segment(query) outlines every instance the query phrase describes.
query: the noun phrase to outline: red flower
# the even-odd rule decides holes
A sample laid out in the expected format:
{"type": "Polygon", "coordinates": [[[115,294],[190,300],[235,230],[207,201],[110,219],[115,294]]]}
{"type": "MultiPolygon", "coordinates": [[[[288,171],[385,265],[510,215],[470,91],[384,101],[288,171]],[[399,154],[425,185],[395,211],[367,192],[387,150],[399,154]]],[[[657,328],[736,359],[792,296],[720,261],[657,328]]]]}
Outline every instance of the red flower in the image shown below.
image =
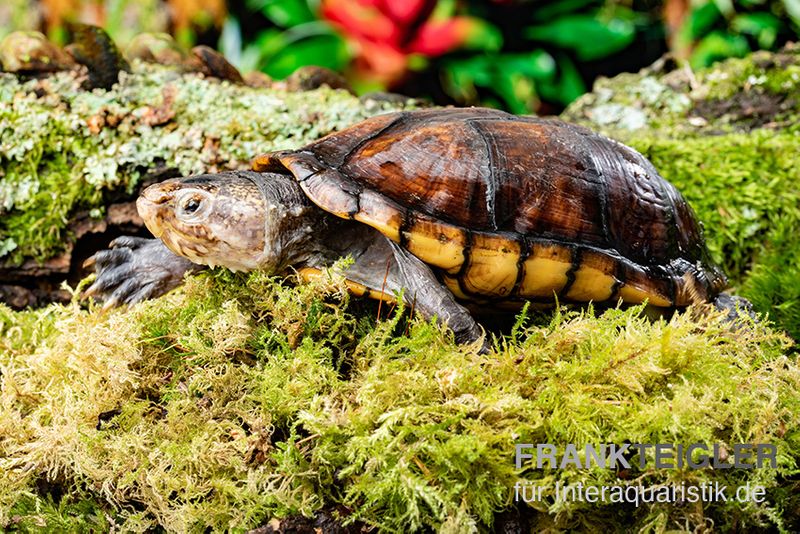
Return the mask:
{"type": "Polygon", "coordinates": [[[409,56],[417,54],[429,57],[439,56],[461,46],[468,38],[475,21],[468,17],[455,16],[447,18],[433,17],[438,0],[322,0],[322,16],[340,29],[355,46],[357,58],[356,65],[362,76],[387,86],[399,81],[408,70],[409,56]]]}

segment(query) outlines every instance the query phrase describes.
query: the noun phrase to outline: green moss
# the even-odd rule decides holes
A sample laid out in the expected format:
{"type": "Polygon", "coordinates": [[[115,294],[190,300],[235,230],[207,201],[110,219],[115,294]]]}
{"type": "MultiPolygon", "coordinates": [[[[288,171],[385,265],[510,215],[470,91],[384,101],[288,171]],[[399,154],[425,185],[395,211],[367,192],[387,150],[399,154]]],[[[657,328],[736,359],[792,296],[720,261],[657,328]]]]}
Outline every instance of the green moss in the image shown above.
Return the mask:
{"type": "Polygon", "coordinates": [[[96,501],[90,498],[82,500],[75,495],[69,494],[65,496],[59,496],[56,503],[53,497],[43,498],[37,495],[21,495],[10,511],[11,520],[5,527],[16,532],[36,533],[45,529],[52,531],[76,533],[83,532],[95,532],[108,531],[111,525],[108,514],[114,511],[110,509],[105,510],[99,507],[96,501]]]}
{"type": "Polygon", "coordinates": [[[367,106],[345,91],[323,89],[299,93],[237,86],[191,74],[181,74],[168,68],[138,63],[111,91],[83,91],[72,74],[66,73],[23,83],[10,74],[0,74],[0,101],[11,103],[0,108],[0,244],[0,259],[16,265],[27,258],[46,259],[64,248],[69,220],[77,210],[101,209],[110,194],[131,194],[141,177],[160,169],[174,169],[183,175],[233,168],[246,168],[254,155],[271,150],[296,147],[374,114],[388,111],[389,106],[367,106]]]}
{"type": "Polygon", "coordinates": [[[702,82],[707,85],[708,96],[720,100],[731,98],[740,93],[743,86],[777,95],[793,94],[800,86],[800,65],[797,58],[798,48],[791,45],[784,50],[777,54],[766,52],[757,52],[745,58],[728,60],[724,67],[711,68],[704,72],[702,82]]]}
{"type": "Polygon", "coordinates": [[[741,287],[741,293],[749,298],[756,308],[765,313],[781,327],[786,329],[794,339],[800,339],[800,287],[797,283],[800,270],[800,254],[798,254],[797,237],[800,227],[796,220],[780,221],[770,230],[770,237],[757,257],[756,262],[741,287]]]}
{"type": "Polygon", "coordinates": [[[772,443],[779,447],[779,469],[723,471],[650,470],[627,475],[646,484],[716,481],[732,485],[760,483],[769,489],[765,505],[644,506],[621,513],[618,506],[544,502],[529,511],[538,525],[564,528],[591,525],[619,531],[651,525],[662,529],[676,522],[691,528],[712,519],[721,530],[735,521],[739,528],[770,524],[791,528],[798,495],[794,480],[800,456],[800,367],[785,355],[789,340],[759,324],[734,333],[714,315],[678,315],[669,322],[647,322],[636,310],[555,314],[549,322],[535,323],[522,314],[511,336],[500,341],[497,353],[487,356],[454,344],[436,325],[414,320],[406,337],[400,309],[379,323],[358,321],[340,280],[295,287],[259,273],[236,275],[220,270],[193,278],[186,287],[161,299],[103,315],[73,305],[19,313],[0,308],[0,523],[79,530],[94,521],[107,521],[124,530],[139,530],[159,525],[171,531],[247,529],[288,514],[307,513],[339,503],[351,511],[346,521],[359,519],[389,532],[428,527],[456,532],[488,528],[496,512],[511,506],[516,481],[535,481],[552,488],[555,482],[620,483],[614,470],[514,470],[514,443],[676,442],[772,443]],[[61,496],[58,505],[38,495],[42,486],[61,496]]]}

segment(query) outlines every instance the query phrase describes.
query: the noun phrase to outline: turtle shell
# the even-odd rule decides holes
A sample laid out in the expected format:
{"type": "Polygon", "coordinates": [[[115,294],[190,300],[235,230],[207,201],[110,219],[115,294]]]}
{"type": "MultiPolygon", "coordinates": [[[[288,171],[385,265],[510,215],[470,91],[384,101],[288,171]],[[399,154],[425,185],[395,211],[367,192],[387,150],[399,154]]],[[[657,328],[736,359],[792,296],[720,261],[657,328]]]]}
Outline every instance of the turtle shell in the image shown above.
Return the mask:
{"type": "Polygon", "coordinates": [[[726,279],[710,259],[697,218],[679,192],[658,174],[650,162],[633,149],[583,128],[554,120],[517,116],[496,110],[467,108],[402,112],[376,116],[296,150],[271,153],[255,158],[254,170],[292,173],[313,203],[332,214],[369,224],[431,266],[459,299],[478,302],[531,300],[547,302],[623,300],[634,304],[646,300],[657,306],[681,306],[710,300],[725,287],[726,279]]]}

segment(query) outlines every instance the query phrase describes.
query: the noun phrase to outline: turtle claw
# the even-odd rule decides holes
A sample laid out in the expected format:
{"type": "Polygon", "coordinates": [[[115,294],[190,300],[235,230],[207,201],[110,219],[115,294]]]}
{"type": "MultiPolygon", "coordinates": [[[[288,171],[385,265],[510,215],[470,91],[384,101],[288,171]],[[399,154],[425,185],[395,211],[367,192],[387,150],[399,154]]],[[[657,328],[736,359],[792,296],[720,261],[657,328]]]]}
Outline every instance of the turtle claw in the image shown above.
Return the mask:
{"type": "Polygon", "coordinates": [[[473,321],[472,324],[468,324],[466,328],[457,328],[454,332],[454,340],[458,345],[473,344],[476,346],[478,354],[484,355],[489,354],[494,350],[490,342],[488,334],[484,331],[482,327],[473,321]]]}
{"type": "Polygon", "coordinates": [[[133,250],[137,249],[143,246],[152,244],[155,239],[133,236],[121,236],[116,238],[109,243],[109,249],[120,249],[125,248],[133,250]]]}
{"type": "Polygon", "coordinates": [[[85,267],[93,267],[96,273],[96,279],[82,295],[82,299],[93,297],[103,302],[102,311],[124,304],[133,304],[162,295],[176,287],[182,282],[184,274],[202,268],[170,252],[160,240],[129,236],[122,236],[109,243],[109,249],[98,252],[84,262],[85,267]]]}
{"type": "Polygon", "coordinates": [[[104,302],[102,307],[101,308],[101,312],[105,312],[113,308],[118,306],[119,302],[114,298],[112,297],[104,302]]]}

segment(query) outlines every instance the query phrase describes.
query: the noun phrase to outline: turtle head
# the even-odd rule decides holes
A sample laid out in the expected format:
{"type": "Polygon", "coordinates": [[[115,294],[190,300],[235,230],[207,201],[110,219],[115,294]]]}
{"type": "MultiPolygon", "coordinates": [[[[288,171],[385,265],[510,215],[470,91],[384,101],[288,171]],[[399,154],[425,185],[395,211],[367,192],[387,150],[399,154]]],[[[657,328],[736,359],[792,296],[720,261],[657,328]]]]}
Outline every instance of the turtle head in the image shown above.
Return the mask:
{"type": "Polygon", "coordinates": [[[166,180],[150,186],[143,191],[137,202],[137,208],[147,228],[173,252],[195,263],[246,271],[263,268],[274,271],[284,268],[291,259],[282,244],[281,234],[286,228],[288,219],[297,219],[303,210],[297,210],[292,204],[296,201],[308,204],[294,179],[270,173],[256,173],[248,171],[233,171],[166,180]],[[297,191],[289,195],[280,193],[285,186],[297,191]],[[256,183],[262,179],[262,188],[256,183]]]}

